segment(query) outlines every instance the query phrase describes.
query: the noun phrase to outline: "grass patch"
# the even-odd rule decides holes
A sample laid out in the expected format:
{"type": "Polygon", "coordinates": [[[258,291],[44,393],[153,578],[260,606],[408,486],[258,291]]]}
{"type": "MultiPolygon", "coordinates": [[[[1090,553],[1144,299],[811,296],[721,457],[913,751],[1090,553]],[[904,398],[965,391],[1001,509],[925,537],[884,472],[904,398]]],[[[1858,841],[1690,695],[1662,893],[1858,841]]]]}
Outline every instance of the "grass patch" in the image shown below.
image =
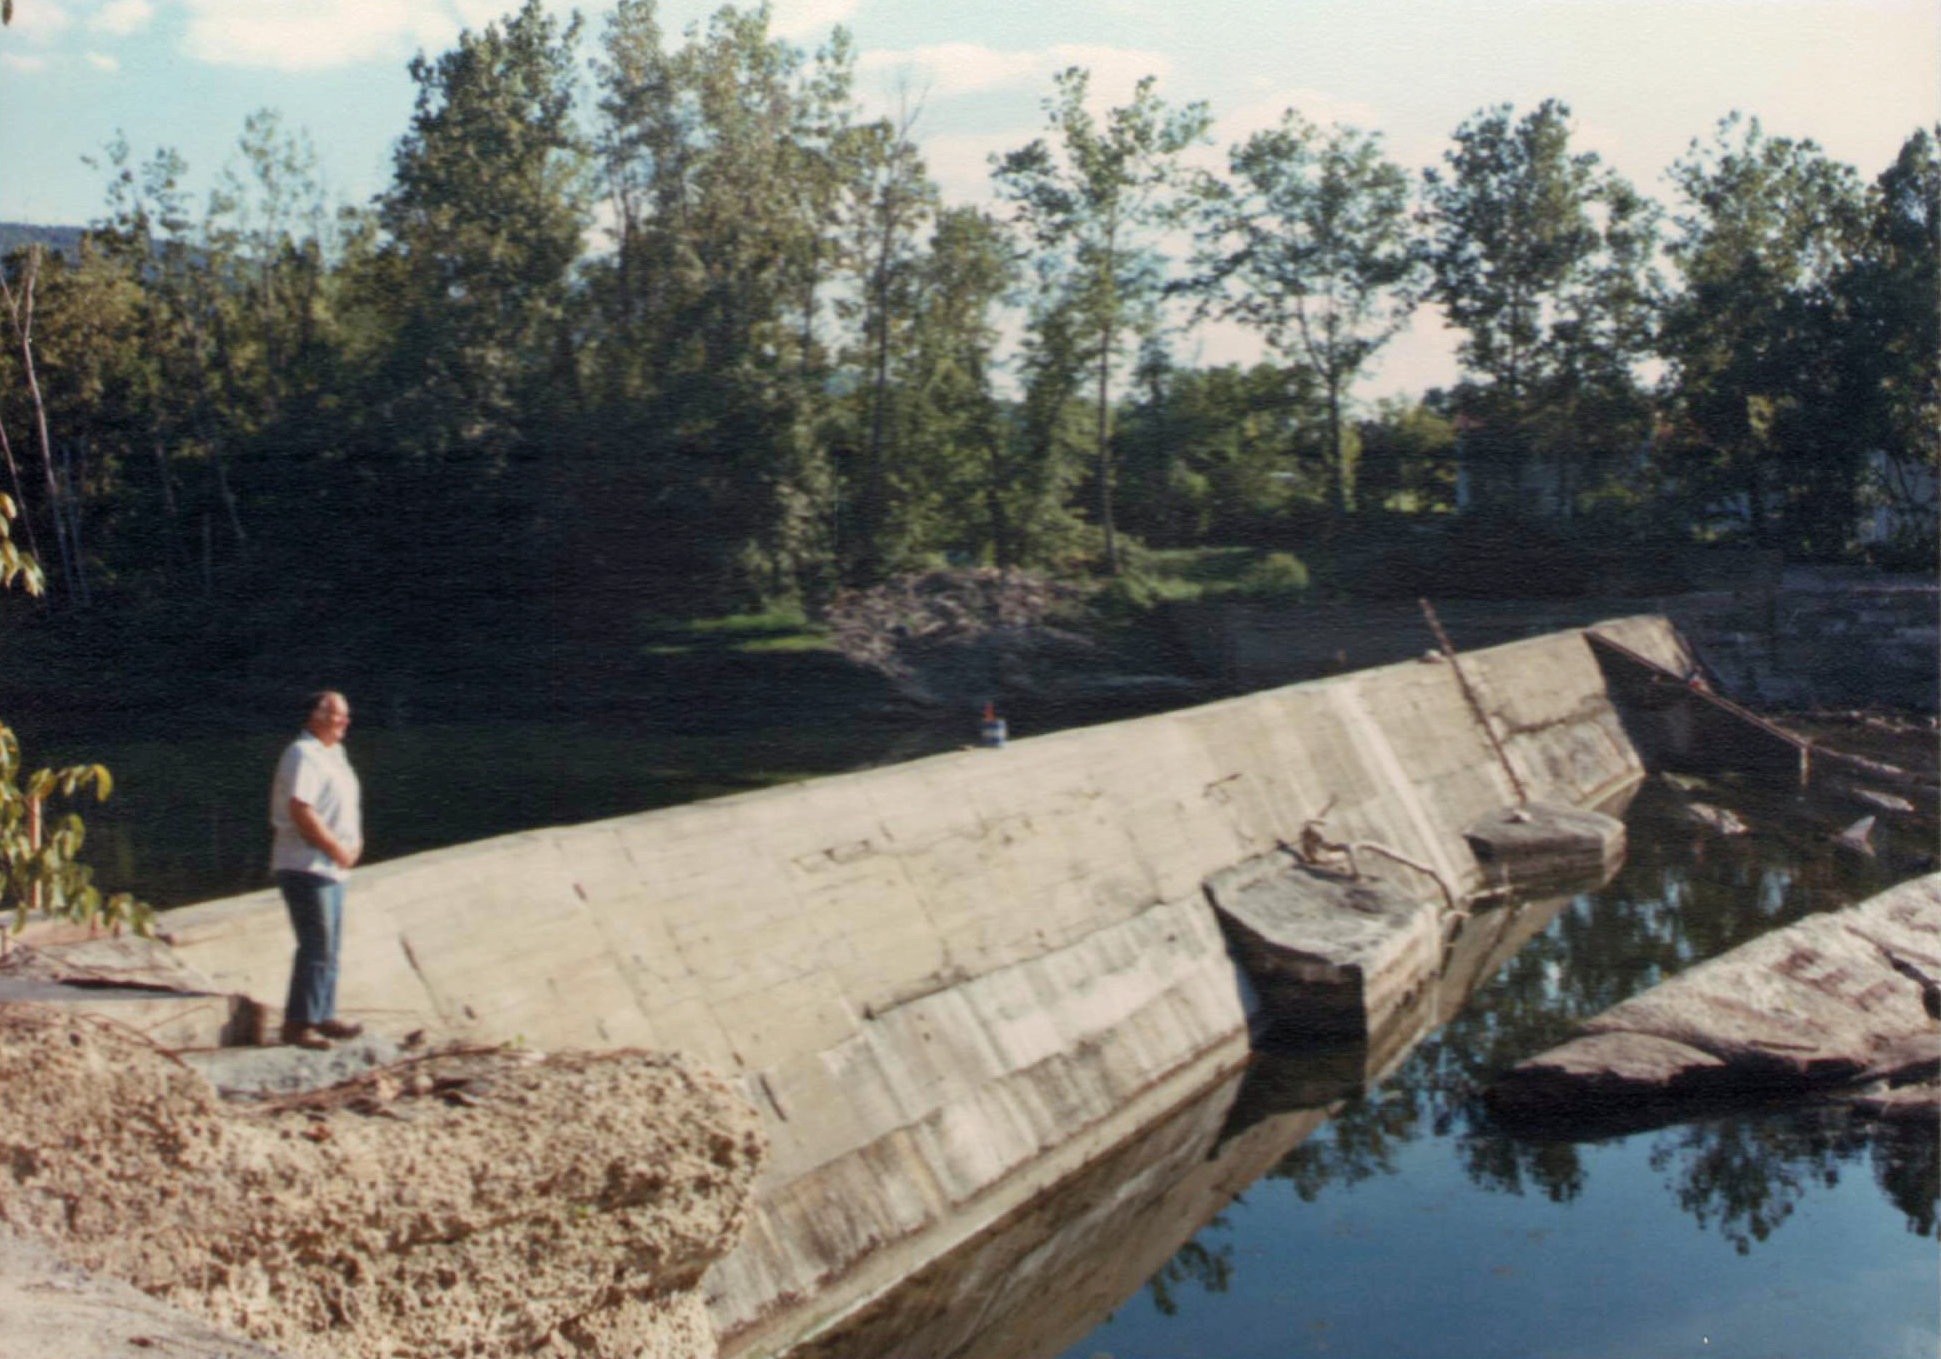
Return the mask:
{"type": "Polygon", "coordinates": [[[1194,598],[1241,588],[1248,572],[1268,558],[1269,549],[1249,546],[1210,546],[1197,548],[1146,550],[1136,564],[1138,570],[1151,581],[1156,592],[1163,598],[1194,598]]]}
{"type": "Polygon", "coordinates": [[[1289,600],[1302,597],[1310,590],[1307,565],[1290,553],[1259,546],[1229,545],[1178,549],[1148,549],[1137,546],[1127,554],[1126,571],[1118,578],[1098,582],[1093,603],[1109,614],[1137,613],[1164,603],[1232,598],[1289,600]]]}
{"type": "Polygon", "coordinates": [[[639,619],[642,656],[667,657],[738,654],[748,655],[829,652],[835,650],[825,628],[810,621],[798,606],[786,605],[761,611],[707,618],[678,619],[649,615],[639,619]]]}

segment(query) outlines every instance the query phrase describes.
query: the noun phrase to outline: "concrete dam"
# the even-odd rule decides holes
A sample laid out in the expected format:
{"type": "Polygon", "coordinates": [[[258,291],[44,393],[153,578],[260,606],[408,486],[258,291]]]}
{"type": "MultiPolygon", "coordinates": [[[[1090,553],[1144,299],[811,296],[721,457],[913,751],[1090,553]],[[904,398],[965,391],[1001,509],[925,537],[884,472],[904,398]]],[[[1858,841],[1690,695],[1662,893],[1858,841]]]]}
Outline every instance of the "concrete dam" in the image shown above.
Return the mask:
{"type": "MultiPolygon", "coordinates": [[[[1209,1080],[1246,1062],[1258,992],[1239,965],[1214,896],[1296,845],[1317,818],[1327,841],[1384,848],[1363,870],[1430,913],[1425,945],[1396,954],[1395,975],[1367,978],[1370,1010],[1407,1004],[1419,970],[1441,959],[1437,912],[1492,885],[1464,830],[1524,800],[1581,809],[1626,793],[1645,772],[1584,631],[1566,631],[1462,655],[1461,669],[1428,657],[1177,711],[600,822],[522,833],[398,859],[358,871],[346,917],[342,1009],[400,1032],[415,1026],[544,1049],[637,1047],[693,1053],[738,1081],[762,1116],[771,1145],[744,1239],[705,1276],[706,1299],[725,1355],[782,1355],[1191,1100],[1209,1080]]],[[[171,911],[165,921],[180,958],[228,991],[273,1004],[284,990],[291,946],[281,898],[270,889],[171,911]]],[[[1680,675],[1692,660],[1669,622],[1640,615],[1591,629],[1680,675]]],[[[180,1006],[162,1040],[212,1044],[233,1003],[217,997],[180,1006]]]]}

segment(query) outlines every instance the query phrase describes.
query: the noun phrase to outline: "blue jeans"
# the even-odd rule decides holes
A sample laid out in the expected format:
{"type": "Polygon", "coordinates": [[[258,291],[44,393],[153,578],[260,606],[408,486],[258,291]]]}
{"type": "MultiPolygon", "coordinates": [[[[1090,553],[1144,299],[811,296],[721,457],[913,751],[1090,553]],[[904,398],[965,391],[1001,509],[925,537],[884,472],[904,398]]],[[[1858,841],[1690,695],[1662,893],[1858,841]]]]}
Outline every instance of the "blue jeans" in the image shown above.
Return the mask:
{"type": "Polygon", "coordinates": [[[314,1025],[334,1017],[345,886],[344,882],[301,871],[281,870],[274,875],[285,901],[297,941],[297,945],[283,1021],[291,1027],[314,1025]]]}

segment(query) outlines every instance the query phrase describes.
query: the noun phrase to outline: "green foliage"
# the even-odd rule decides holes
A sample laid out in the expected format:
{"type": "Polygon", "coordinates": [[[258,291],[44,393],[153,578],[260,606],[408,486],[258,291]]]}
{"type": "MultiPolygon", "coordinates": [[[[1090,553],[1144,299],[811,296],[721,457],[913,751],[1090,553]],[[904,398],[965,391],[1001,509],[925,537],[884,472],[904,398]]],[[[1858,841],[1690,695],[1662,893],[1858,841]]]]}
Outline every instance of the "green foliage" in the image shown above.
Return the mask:
{"type": "MultiPolygon", "coordinates": [[[[3,913],[13,910],[12,930],[18,931],[35,912],[58,916],[94,927],[109,926],[118,932],[125,924],[145,936],[152,932],[153,911],[124,892],[103,897],[80,858],[85,832],[80,816],[69,813],[49,823],[44,808],[53,796],[71,797],[83,788],[91,788],[97,800],[105,799],[113,789],[109,770],[98,764],[72,766],[60,770],[42,769],[24,775],[19,744],[12,730],[0,723],[0,947],[10,932],[3,913]]],[[[0,585],[20,581],[31,594],[40,594],[42,586],[38,565],[12,545],[10,530],[17,511],[10,497],[0,496],[0,585]]]]}
{"type": "Polygon", "coordinates": [[[1127,336],[1153,333],[1160,280],[1153,236],[1175,216],[1168,196],[1177,184],[1179,154],[1203,139],[1211,117],[1201,103],[1172,111],[1156,96],[1153,76],[1140,80],[1131,103],[1109,111],[1102,124],[1088,109],[1089,72],[1075,66],[1059,74],[1045,109],[1055,145],[1040,138],[993,161],[1000,192],[1015,205],[1019,221],[1036,246],[1040,296],[1049,300],[1040,308],[1036,324],[1060,328],[1074,375],[1080,367],[1090,369],[1093,391],[1093,476],[1107,572],[1118,571],[1110,388],[1127,336]]]}
{"type": "Polygon", "coordinates": [[[479,33],[462,32],[457,47],[436,59],[414,58],[409,71],[419,90],[410,130],[397,144],[395,182],[379,203],[378,219],[388,238],[371,264],[370,302],[388,309],[402,342],[384,379],[395,418],[421,458],[465,458],[501,468],[549,405],[544,393],[558,376],[550,363],[567,320],[567,285],[585,223],[584,148],[572,117],[577,19],[562,31],[538,0],[528,0],[517,13],[479,33]]]}
{"type": "Polygon", "coordinates": [[[1525,465],[1547,465],[1554,512],[1567,515],[1600,466],[1636,454],[1650,432],[1650,407],[1633,371],[1650,346],[1659,285],[1652,266],[1659,210],[1590,153],[1571,151],[1570,109],[1553,98],[1518,120],[1508,104],[1480,111],[1457,129],[1445,169],[1426,171],[1432,295],[1465,338],[1457,351],[1465,367],[1484,381],[1463,391],[1461,404],[1499,457],[1478,459],[1478,470],[1500,470],[1501,478],[1477,478],[1478,493],[1508,503],[1521,493],[1525,465]]]}
{"type": "Polygon", "coordinates": [[[1142,372],[1143,399],[1122,413],[1117,449],[1126,491],[1127,526],[1153,543],[1168,546],[1207,541],[1260,541],[1270,536],[1295,505],[1326,503],[1331,460],[1326,422],[1317,418],[1303,370],[1263,363],[1244,370],[1234,365],[1196,371],[1149,364],[1142,372]]]}
{"type": "MultiPolygon", "coordinates": [[[[1084,71],[1065,71],[1048,90],[1045,135],[993,165],[1011,220],[942,202],[917,151],[917,111],[865,115],[846,34],[809,53],[774,35],[767,8],[725,8],[679,35],[663,35],[652,0],[619,0],[603,24],[590,80],[578,66],[573,23],[532,1],[410,65],[418,100],[397,144],[394,180],[368,211],[331,212],[309,143],[265,111],[249,117],[205,211],[174,151],[106,148],[106,209],[78,251],[6,262],[18,322],[0,350],[0,426],[22,553],[0,538],[0,579],[44,562],[51,606],[24,626],[80,680],[118,633],[145,638],[121,672],[161,691],[191,663],[210,711],[321,666],[462,706],[478,687],[526,704],[569,654],[594,689],[602,657],[641,652],[621,618],[740,613],[777,600],[814,612],[837,592],[944,565],[1128,574],[1126,606],[1230,588],[1267,551],[1296,555],[1321,591],[1355,593],[1392,576],[1436,585],[1445,549],[1467,588],[1497,588],[1459,535],[1406,521],[1453,518],[1458,465],[1474,501],[1580,517],[1565,563],[1609,523],[1856,558],[1855,514],[1894,507],[1898,537],[1869,551],[1874,561],[1920,562],[1936,520],[1928,478],[1941,463],[1941,178],[1933,133],[1917,131],[1871,187],[1817,151],[1734,119],[1677,165],[1676,293],[1659,296],[1655,207],[1576,147],[1565,106],[1484,109],[1460,126],[1411,223],[1408,186],[1373,134],[1286,119],[1231,150],[1224,173],[1188,180],[1180,161],[1208,126],[1205,109],[1167,107],[1147,81],[1121,109],[1099,110],[1084,71]],[[1469,375],[1456,394],[1358,407],[1355,394],[1428,272],[1469,375]],[[1189,284],[1268,343],[1268,363],[1202,368],[1163,323],[1189,284]],[[1184,579],[1158,553],[1237,544],[1232,578],[1184,579]],[[1188,224],[1201,247],[1188,279],[1161,252],[1188,224]],[[1655,402],[1632,372],[1651,342],[1668,375],[1655,402]],[[1008,349],[1007,304],[1025,325],[1008,349]]],[[[1531,574],[1549,588],[1600,576],[1589,567],[1531,574]]],[[[811,648],[779,631],[737,645],[811,648]]]]}
{"type": "MultiPolygon", "coordinates": [[[[599,75],[601,124],[595,135],[603,188],[618,213],[613,252],[588,269],[595,341],[590,359],[589,449],[560,471],[561,500],[575,526],[564,547],[576,558],[604,561],[623,579],[654,578],[684,595],[666,606],[740,607],[755,598],[828,592],[841,543],[844,475],[823,435],[831,430],[829,349],[817,331],[833,264],[845,259],[833,224],[844,201],[869,224],[871,172],[897,203],[889,215],[901,229],[905,193],[916,195],[916,169],[895,135],[847,130],[853,52],[842,32],[814,60],[769,33],[769,11],[722,8],[679,49],[665,50],[651,3],[623,0],[608,21],[599,75]]],[[[861,469],[871,518],[882,518],[877,471],[861,469]]]]}
{"type": "Polygon", "coordinates": [[[799,603],[781,603],[759,611],[717,617],[682,620],[649,616],[641,621],[646,653],[660,657],[716,655],[724,653],[752,654],[827,651],[833,649],[825,628],[810,621],[799,603]]]}
{"type": "Polygon", "coordinates": [[[1275,552],[1249,568],[1239,579],[1239,592],[1248,596],[1280,598],[1305,594],[1310,587],[1310,574],[1306,565],[1298,558],[1289,553],[1275,552]]]}
{"type": "Polygon", "coordinates": [[[1733,115],[1721,121],[1711,144],[1694,146],[1671,170],[1684,204],[1671,252],[1686,286],[1667,314],[1660,348],[1673,367],[1673,437],[1667,453],[1690,506],[1725,512],[1760,546],[1784,545],[1805,555],[1836,556],[1844,553],[1854,520],[1856,478],[1871,432],[1860,418],[1871,406],[1874,364],[1857,352],[1877,342],[1856,335],[1849,301],[1840,295],[1843,275],[1861,245],[1866,222],[1863,191],[1853,170],[1828,159],[1813,142],[1767,136],[1759,122],[1733,115]]]}
{"type": "Polygon", "coordinates": [[[1394,398],[1379,404],[1373,416],[1360,422],[1357,430],[1360,446],[1358,481],[1365,509],[1415,514],[1453,512],[1456,503],[1457,437],[1454,423],[1447,415],[1423,403],[1394,398]]]}
{"type": "Polygon", "coordinates": [[[1218,312],[1257,331],[1283,364],[1310,370],[1327,406],[1328,470],[1334,505],[1345,513],[1355,508],[1354,436],[1345,409],[1354,384],[1382,347],[1404,327],[1414,307],[1422,259],[1413,235],[1408,181],[1402,170],[1381,156],[1378,135],[1337,126],[1325,134],[1290,109],[1277,127],[1255,134],[1230,153],[1232,183],[1209,180],[1201,188],[1201,289],[1218,312]]]}

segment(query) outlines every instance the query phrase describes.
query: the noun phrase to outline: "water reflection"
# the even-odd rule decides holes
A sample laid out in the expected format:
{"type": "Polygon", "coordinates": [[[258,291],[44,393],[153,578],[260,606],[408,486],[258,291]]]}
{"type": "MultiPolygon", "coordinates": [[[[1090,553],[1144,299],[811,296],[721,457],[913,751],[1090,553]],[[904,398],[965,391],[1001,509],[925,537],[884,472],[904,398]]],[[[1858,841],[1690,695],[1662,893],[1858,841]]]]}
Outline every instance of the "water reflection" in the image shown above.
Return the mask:
{"type": "MultiPolygon", "coordinates": [[[[1183,1296],[1223,1293],[1242,1266],[1221,1236],[1227,1212],[1245,1210],[1245,1188],[1297,1164],[1312,1134],[1348,1109],[1400,1114],[1399,1101],[1362,1099],[1363,1093],[1391,1076],[1471,993],[1566,907],[1568,897],[1543,902],[1501,904],[1478,913],[1451,944],[1440,978],[1363,1042],[1319,1049],[1258,1051],[1242,1072],[1224,1078],[1105,1158],[1014,1213],[975,1240],[938,1260],[831,1333],[793,1353],[832,1359],[875,1359],[919,1355],[941,1359],[1019,1359],[1056,1354],[1093,1329],[1141,1288],[1161,1316],[1176,1314],[1183,1296]]],[[[1392,1126],[1361,1117],[1331,1126],[1334,1164],[1351,1176],[1376,1173],[1390,1144],[1407,1139],[1415,1113],[1392,1126]]]]}
{"type": "Polygon", "coordinates": [[[1840,810],[1748,789],[1705,789],[1754,827],[1747,837],[1704,836],[1684,820],[1681,791],[1654,780],[1627,812],[1632,857],[1607,885],[1569,898],[1479,912],[1450,949],[1442,982],[1361,1049],[1265,1054],[1139,1139],[924,1273],[806,1352],[831,1358],[922,1355],[956,1359],[1316,1353],[1610,1355],[1656,1352],[1665,1313],[1741,1318],[1733,1340],[1707,1334],[1706,1354],[1795,1353],[1851,1299],[1864,1317],[1839,1316],[1844,1352],[1866,1351],[1867,1336],[1933,1336],[1932,1253],[1913,1257],[1927,1292],[1904,1287],[1909,1256],[1872,1223],[1933,1240],[1941,1174],[1933,1128],[1875,1125],[1833,1108],[1759,1110],[1597,1141],[1529,1140],[1493,1124],[1481,1093],[1501,1070],[1568,1037],[1576,1023],[1703,959],[1810,913],[1852,903],[1909,875],[1912,847],[1931,842],[1932,828],[1891,833],[1871,860],[1833,846],[1840,810]],[[1692,1245],[1690,1228],[1736,1257],[1771,1251],[1789,1222],[1863,1223],[1788,1235],[1767,1269],[1790,1280],[1783,1305],[1759,1303],[1771,1279],[1732,1281],[1692,1245]],[[1525,1239],[1486,1269],[1451,1252],[1438,1233],[1486,1241],[1500,1220],[1525,1239]],[[1558,1288],[1600,1316],[1597,1327],[1555,1329],[1558,1288]],[[1627,1280],[1659,1294],[1658,1314],[1619,1305],[1627,1280]],[[1451,1279],[1483,1278],[1517,1303],[1451,1279]],[[1587,1237],[1565,1251],[1552,1232],[1587,1237]],[[1449,1214],[1432,1233],[1424,1213],[1449,1214]]]}

